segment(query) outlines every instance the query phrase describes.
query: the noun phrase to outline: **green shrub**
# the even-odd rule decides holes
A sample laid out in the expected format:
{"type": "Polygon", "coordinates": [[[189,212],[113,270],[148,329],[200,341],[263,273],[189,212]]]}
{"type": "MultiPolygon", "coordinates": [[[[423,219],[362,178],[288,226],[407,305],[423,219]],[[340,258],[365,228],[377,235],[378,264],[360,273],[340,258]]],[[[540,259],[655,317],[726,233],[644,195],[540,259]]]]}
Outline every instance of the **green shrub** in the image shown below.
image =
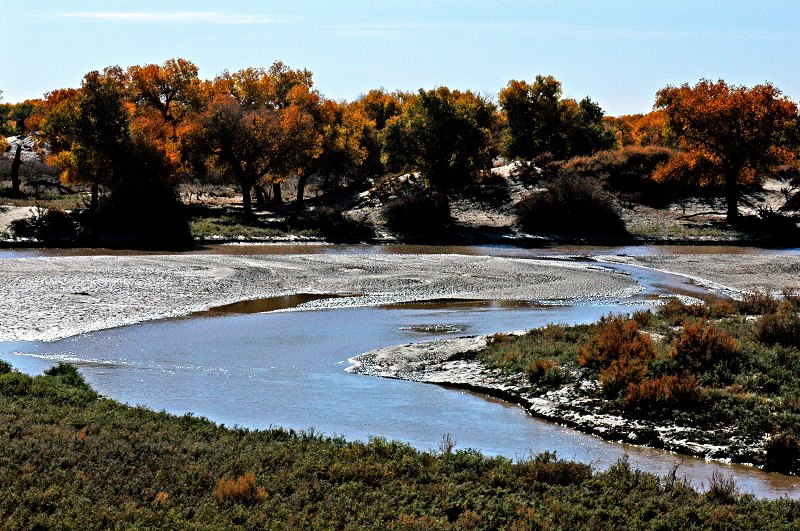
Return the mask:
{"type": "Polygon", "coordinates": [[[83,389],[88,389],[90,388],[81,374],[75,366],[67,363],[60,362],[55,366],[48,369],[44,372],[45,376],[56,378],[65,385],[83,389]]]}

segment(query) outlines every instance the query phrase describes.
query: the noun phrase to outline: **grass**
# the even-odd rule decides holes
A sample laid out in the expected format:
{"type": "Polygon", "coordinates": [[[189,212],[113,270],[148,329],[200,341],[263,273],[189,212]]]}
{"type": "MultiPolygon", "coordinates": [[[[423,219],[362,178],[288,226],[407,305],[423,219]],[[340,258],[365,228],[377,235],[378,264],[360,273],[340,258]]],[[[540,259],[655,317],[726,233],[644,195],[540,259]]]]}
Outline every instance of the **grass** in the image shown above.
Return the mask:
{"type": "Polygon", "coordinates": [[[34,378],[10,370],[6,363],[0,366],[0,528],[7,529],[105,529],[109,528],[232,529],[276,528],[485,529],[562,528],[566,529],[787,528],[800,517],[800,503],[787,500],[765,501],[738,494],[734,485],[724,478],[717,478],[708,494],[697,493],[674,475],[661,478],[631,469],[624,461],[599,474],[586,465],[559,460],[551,453],[516,461],[449,447],[439,452],[421,452],[401,443],[376,438],[368,442],[350,442],[309,432],[230,429],[190,415],[176,416],[128,406],[97,396],[74,367],[62,365],[34,378]]]}
{"type": "Polygon", "coordinates": [[[519,337],[497,336],[477,357],[484,365],[501,369],[509,375],[526,375],[529,388],[525,391],[537,395],[568,384],[596,402],[599,409],[630,419],[682,426],[702,432],[703,442],[729,447],[732,457],[762,465],[767,469],[796,474],[800,473],[800,350],[799,316],[800,299],[790,295],[781,303],[763,293],[752,293],[737,303],[723,302],[713,305],[686,305],[675,299],[664,305],[658,313],[638,312],[631,316],[609,316],[592,325],[568,326],[551,325],[519,337]],[[584,380],[595,381],[593,386],[575,385],[584,380]]]}

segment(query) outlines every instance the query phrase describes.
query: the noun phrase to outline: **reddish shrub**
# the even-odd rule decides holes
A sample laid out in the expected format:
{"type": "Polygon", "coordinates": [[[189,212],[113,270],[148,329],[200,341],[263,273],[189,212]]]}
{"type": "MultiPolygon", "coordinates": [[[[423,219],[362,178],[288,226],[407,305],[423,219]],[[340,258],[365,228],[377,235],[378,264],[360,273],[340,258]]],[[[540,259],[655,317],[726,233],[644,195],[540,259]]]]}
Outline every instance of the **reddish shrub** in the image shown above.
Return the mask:
{"type": "Polygon", "coordinates": [[[241,503],[253,503],[265,500],[267,498],[267,494],[263,487],[257,487],[255,481],[255,475],[252,473],[247,473],[242,476],[234,478],[220,478],[214,490],[214,497],[218,502],[241,503]]]}
{"type": "Polygon", "coordinates": [[[683,376],[667,375],[652,379],[644,379],[639,384],[632,383],[628,385],[622,404],[623,409],[637,409],[648,410],[666,407],[681,409],[693,406],[699,400],[701,392],[696,377],[690,374],[684,374],[683,376]]]}
{"type": "Polygon", "coordinates": [[[735,355],[740,351],[740,343],[724,331],[720,330],[711,323],[704,322],[700,323],[684,323],[680,336],[674,341],[670,355],[683,368],[695,372],[703,371],[712,367],[718,363],[735,355]]]}
{"type": "Polygon", "coordinates": [[[608,368],[616,359],[637,359],[646,361],[655,358],[655,351],[651,340],[649,336],[640,332],[640,326],[636,321],[617,316],[610,316],[601,318],[596,332],[583,347],[579,360],[580,365],[600,369],[608,368]]]}

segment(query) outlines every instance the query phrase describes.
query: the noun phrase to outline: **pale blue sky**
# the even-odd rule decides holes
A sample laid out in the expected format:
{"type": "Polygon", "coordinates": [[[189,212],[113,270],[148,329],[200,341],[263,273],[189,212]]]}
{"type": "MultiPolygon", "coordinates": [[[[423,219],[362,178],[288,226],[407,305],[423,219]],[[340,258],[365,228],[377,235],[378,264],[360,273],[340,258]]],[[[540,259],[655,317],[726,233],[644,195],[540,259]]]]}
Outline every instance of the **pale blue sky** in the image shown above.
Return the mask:
{"type": "Polygon", "coordinates": [[[563,83],[565,95],[578,98],[588,95],[612,115],[649,111],[656,91],[667,84],[694,83],[702,77],[749,85],[770,81],[796,101],[800,98],[800,0],[753,1],[616,1],[498,0],[286,1],[145,1],[141,0],[71,1],[41,0],[4,5],[0,26],[0,42],[4,51],[0,69],[0,85],[5,102],[37,97],[51,89],[78,85],[84,73],[104,66],[160,63],[171,57],[185,57],[199,65],[202,77],[213,77],[224,69],[234,70],[248,66],[267,66],[277,59],[312,70],[317,87],[329,98],[352,99],[374,87],[409,90],[445,85],[494,95],[511,79],[532,79],[537,73],[552,74],[563,83]]]}

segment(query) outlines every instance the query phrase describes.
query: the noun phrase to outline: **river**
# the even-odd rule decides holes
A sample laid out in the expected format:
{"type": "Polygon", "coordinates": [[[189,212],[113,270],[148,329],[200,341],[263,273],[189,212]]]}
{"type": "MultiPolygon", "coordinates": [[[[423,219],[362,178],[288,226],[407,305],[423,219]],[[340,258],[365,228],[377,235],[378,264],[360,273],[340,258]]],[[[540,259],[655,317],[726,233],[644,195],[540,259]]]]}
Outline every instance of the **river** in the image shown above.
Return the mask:
{"type": "MultiPolygon", "coordinates": [[[[734,477],[741,490],[765,498],[788,496],[800,499],[800,478],[762,472],[752,467],[705,461],[661,451],[609,442],[531,417],[519,407],[466,392],[425,384],[347,374],[348,358],[378,347],[446,337],[525,329],[552,322],[575,323],[592,322],[604,314],[652,306],[658,295],[675,294],[703,297],[710,293],[680,277],[633,266],[609,266],[633,276],[646,289],[632,299],[577,302],[567,305],[442,301],[377,307],[255,313],[221,313],[149,322],[80,335],[54,342],[0,342],[0,357],[29,374],[39,373],[60,360],[75,363],[98,392],[124,402],[179,414],[189,412],[224,424],[258,428],[274,426],[313,430],[354,440],[378,436],[401,440],[421,449],[435,449],[446,432],[456,441],[456,448],[474,448],[486,454],[518,458],[544,451],[555,451],[562,458],[588,463],[602,470],[626,456],[634,468],[665,475],[674,467],[700,489],[716,470],[734,477]]],[[[470,247],[271,245],[267,246],[219,246],[205,251],[216,253],[447,253],[566,259],[590,259],[596,255],[654,252],[651,247],[522,249],[510,247],[470,247]]],[[[77,251],[2,251],[0,258],[81,253],[77,251]]],[[[255,309],[278,308],[270,300],[255,309]]],[[[763,252],[732,248],[733,252],[763,252]]]]}

